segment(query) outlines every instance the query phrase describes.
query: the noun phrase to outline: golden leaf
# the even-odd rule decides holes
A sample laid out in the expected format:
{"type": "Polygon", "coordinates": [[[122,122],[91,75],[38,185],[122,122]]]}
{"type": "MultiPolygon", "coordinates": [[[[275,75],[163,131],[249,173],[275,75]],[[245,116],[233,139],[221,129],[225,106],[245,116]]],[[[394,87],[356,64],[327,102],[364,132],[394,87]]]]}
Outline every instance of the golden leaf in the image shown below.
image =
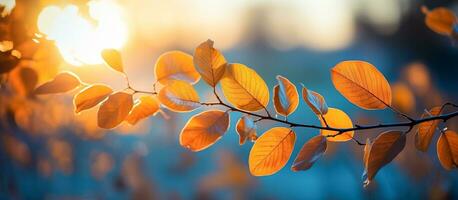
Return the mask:
{"type": "Polygon", "coordinates": [[[274,102],[274,107],[277,113],[283,116],[287,116],[292,113],[297,109],[299,102],[299,96],[295,85],[290,82],[287,78],[281,76],[277,76],[278,84],[274,87],[273,91],[274,93],[273,104],[274,102]]]}
{"type": "MultiPolygon", "coordinates": [[[[329,126],[329,127],[336,128],[342,128],[340,129],[349,128],[353,128],[353,124],[349,116],[344,112],[338,109],[334,108],[330,108],[329,107],[327,115],[323,115],[324,120],[320,118],[320,121],[322,126],[326,126],[326,122],[329,126]]],[[[347,141],[352,139],[354,134],[354,131],[347,131],[349,132],[344,132],[344,133],[334,137],[327,137],[327,141],[340,142],[347,141]]],[[[326,136],[334,135],[338,133],[337,131],[325,130],[321,130],[321,135],[326,136]]]]}
{"type": "Polygon", "coordinates": [[[269,91],[267,86],[263,79],[252,69],[242,64],[228,64],[225,73],[221,81],[222,90],[227,100],[237,108],[242,110],[249,111],[257,111],[264,108],[268,105],[269,101],[269,91]]]}
{"type": "Polygon", "coordinates": [[[175,80],[168,83],[170,84],[161,89],[158,96],[160,102],[169,109],[176,112],[189,112],[201,106],[199,102],[199,98],[198,94],[192,85],[187,82],[179,80],[175,80]]]}
{"type": "Polygon", "coordinates": [[[312,110],[316,115],[323,115],[327,114],[328,110],[328,107],[326,102],[323,96],[318,93],[311,90],[309,90],[304,86],[303,85],[302,92],[302,96],[304,100],[307,104],[312,110]]]}
{"type": "Polygon", "coordinates": [[[437,152],[438,158],[441,164],[445,169],[450,170],[457,167],[458,165],[458,136],[456,132],[451,130],[448,130],[441,134],[437,143],[437,152]]]}
{"type": "Polygon", "coordinates": [[[294,148],[294,144],[296,139],[295,133],[291,129],[282,127],[274,127],[266,132],[257,139],[250,152],[249,157],[249,166],[251,174],[258,176],[262,176],[271,175],[277,172],[285,166],[289,159],[291,155],[294,148]]]}
{"type": "Polygon", "coordinates": [[[390,86],[388,82],[383,75],[372,64],[362,61],[343,61],[335,66],[331,71],[331,79],[336,89],[348,100],[354,104],[364,109],[383,109],[391,105],[392,97],[390,86]]]}
{"type": "Polygon", "coordinates": [[[93,84],[95,85],[90,85],[88,86],[77,94],[75,96],[73,100],[75,109],[75,113],[78,113],[84,110],[90,109],[91,108],[97,105],[104,100],[113,92],[111,88],[105,85],[99,84],[93,84]]]}
{"type": "Polygon", "coordinates": [[[214,42],[212,40],[208,40],[201,44],[195,49],[194,56],[194,64],[197,70],[201,75],[203,80],[213,87],[215,87],[224,74],[226,64],[226,60],[220,51],[213,47],[214,42]]]}
{"type": "Polygon", "coordinates": [[[456,23],[457,23],[457,19],[455,15],[451,10],[444,7],[439,7],[434,9],[430,11],[428,11],[426,7],[422,7],[423,12],[426,14],[425,22],[428,27],[435,32],[439,34],[447,35],[451,35],[453,32],[453,28],[456,23]]]}
{"type": "Polygon", "coordinates": [[[159,111],[160,107],[159,102],[152,96],[141,96],[137,101],[135,105],[128,116],[127,116],[126,120],[129,124],[134,125],[139,121],[145,118],[155,114],[159,111]]]}
{"type": "Polygon", "coordinates": [[[80,85],[80,81],[78,77],[74,74],[70,72],[63,72],[58,74],[57,74],[55,78],[54,79],[43,84],[39,86],[34,90],[34,94],[41,95],[41,94],[45,94],[62,93],[70,91],[74,89],[80,85]]]}
{"type": "Polygon", "coordinates": [[[102,128],[109,129],[113,128],[120,124],[127,116],[132,108],[133,104],[132,95],[127,93],[122,92],[118,92],[109,96],[107,100],[102,103],[99,109],[98,114],[98,126],[102,128]]]}
{"type": "Polygon", "coordinates": [[[186,124],[182,130],[180,134],[180,145],[193,151],[201,151],[207,148],[212,145],[220,139],[229,128],[229,116],[228,112],[217,110],[209,110],[211,111],[206,111],[193,116],[186,124]]]}
{"type": "MultiPolygon", "coordinates": [[[[425,152],[427,151],[437,127],[441,120],[434,120],[430,121],[427,121],[419,124],[418,127],[417,131],[415,135],[415,145],[418,150],[425,152]]],[[[426,118],[436,116],[440,114],[441,112],[441,107],[437,106],[426,112],[426,111],[422,114],[422,118],[426,118]]]]}
{"type": "Polygon", "coordinates": [[[122,57],[119,51],[115,49],[104,49],[103,51],[102,49],[101,55],[104,60],[108,66],[109,66],[113,69],[124,74],[122,57]]]}
{"type": "Polygon", "coordinates": [[[315,161],[319,159],[325,152],[327,147],[326,138],[323,136],[319,135],[312,138],[304,144],[294,161],[294,162],[291,168],[294,171],[303,171],[308,169],[311,168],[315,161]]]}
{"type": "Polygon", "coordinates": [[[180,51],[171,51],[163,54],[159,57],[155,65],[155,70],[156,80],[162,84],[167,85],[169,81],[176,80],[180,80],[185,81],[189,83],[194,84],[198,82],[200,78],[200,74],[196,70],[193,63],[193,57],[190,55],[180,51]]]}
{"type": "Polygon", "coordinates": [[[256,129],[256,125],[252,119],[248,116],[243,116],[237,121],[236,128],[236,132],[238,133],[239,137],[239,144],[242,145],[246,142],[247,139],[251,139],[249,140],[254,141],[257,139],[256,129]]]}

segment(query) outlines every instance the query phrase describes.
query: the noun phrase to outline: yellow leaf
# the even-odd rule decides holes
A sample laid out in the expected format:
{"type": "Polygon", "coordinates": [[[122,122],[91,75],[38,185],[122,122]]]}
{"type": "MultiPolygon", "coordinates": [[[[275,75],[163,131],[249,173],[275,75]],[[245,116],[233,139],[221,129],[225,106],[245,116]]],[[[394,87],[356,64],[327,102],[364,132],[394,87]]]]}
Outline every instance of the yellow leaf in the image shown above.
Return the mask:
{"type": "Polygon", "coordinates": [[[382,133],[376,138],[372,144],[369,149],[369,153],[367,156],[367,163],[364,175],[365,178],[364,185],[367,186],[381,168],[392,161],[403,149],[405,145],[406,141],[405,134],[400,131],[387,131],[382,133]]]}
{"type": "Polygon", "coordinates": [[[94,84],[94,85],[87,86],[86,88],[81,91],[76,95],[75,94],[74,101],[75,113],[78,113],[84,110],[89,109],[97,105],[104,100],[113,92],[111,88],[105,85],[98,84],[94,84]]]}
{"type": "Polygon", "coordinates": [[[390,86],[385,78],[372,64],[362,61],[343,61],[335,66],[331,71],[331,78],[336,89],[348,100],[354,104],[364,109],[383,109],[391,105],[392,97],[390,86]]]}
{"type": "Polygon", "coordinates": [[[150,96],[143,96],[139,98],[139,99],[127,117],[126,120],[129,124],[134,125],[139,121],[145,118],[155,114],[159,111],[160,107],[159,103],[158,102],[154,97],[150,96]]]}
{"type": "Polygon", "coordinates": [[[70,91],[74,89],[80,85],[80,81],[78,77],[74,74],[70,72],[64,72],[57,74],[57,75],[54,79],[39,86],[34,90],[34,94],[40,95],[41,94],[45,94],[62,93],[70,91]]]}
{"type": "Polygon", "coordinates": [[[445,169],[450,170],[457,167],[458,165],[458,136],[456,132],[451,130],[448,130],[441,134],[437,143],[437,152],[438,158],[441,164],[445,169]]]}
{"type": "MultiPolygon", "coordinates": [[[[437,127],[441,120],[434,120],[425,122],[419,124],[418,127],[417,131],[415,135],[415,145],[418,150],[425,152],[427,151],[437,127]]],[[[422,118],[426,118],[436,116],[440,114],[441,112],[441,107],[437,106],[426,112],[422,113],[422,118]]]]}
{"type": "Polygon", "coordinates": [[[264,108],[268,105],[269,99],[269,91],[267,86],[263,79],[252,69],[242,64],[228,64],[225,73],[221,81],[222,90],[227,100],[237,108],[242,110],[249,111],[257,111],[264,108]]]}
{"type": "Polygon", "coordinates": [[[194,63],[203,80],[213,87],[215,87],[224,74],[226,62],[226,60],[220,51],[214,48],[213,45],[214,42],[212,40],[208,40],[201,44],[195,49],[194,56],[194,63]]]}
{"type": "Polygon", "coordinates": [[[242,145],[246,142],[247,139],[250,139],[252,141],[256,140],[257,138],[256,130],[256,126],[253,120],[248,116],[243,116],[237,121],[236,128],[236,132],[238,133],[239,137],[239,144],[242,145]]]}
{"type": "Polygon", "coordinates": [[[328,110],[328,107],[326,102],[323,96],[318,93],[311,90],[309,90],[304,86],[303,85],[302,92],[302,96],[304,100],[307,104],[312,110],[316,115],[323,115],[327,114],[328,110]]]}
{"type": "Polygon", "coordinates": [[[457,23],[457,19],[454,13],[450,10],[444,7],[439,7],[434,9],[430,11],[428,11],[426,7],[422,7],[423,12],[426,14],[425,22],[428,27],[435,32],[439,34],[447,35],[451,35],[453,32],[453,28],[456,23],[457,23]]]}
{"type": "Polygon", "coordinates": [[[415,101],[415,97],[413,93],[406,84],[400,82],[393,85],[393,105],[398,108],[401,112],[408,113],[414,111],[416,102],[415,101]]]}
{"type": "Polygon", "coordinates": [[[294,171],[303,171],[308,169],[311,168],[315,161],[319,159],[325,152],[327,147],[326,138],[323,136],[319,135],[312,138],[304,144],[296,158],[291,168],[294,171]]]}
{"type": "Polygon", "coordinates": [[[180,136],[180,145],[193,151],[200,151],[205,149],[217,142],[229,128],[229,116],[228,112],[217,110],[212,110],[203,112],[192,117],[186,124],[182,130],[180,136]]]}
{"type": "MultiPolygon", "coordinates": [[[[324,121],[320,117],[320,121],[322,126],[326,126],[326,122],[330,127],[335,128],[342,128],[340,129],[349,128],[353,128],[353,124],[349,116],[344,112],[338,109],[334,108],[329,108],[327,114],[323,115],[324,121]]],[[[327,137],[327,140],[330,141],[337,142],[341,142],[351,140],[354,134],[354,131],[349,131],[334,137],[327,137]]],[[[321,135],[326,136],[334,135],[338,133],[337,131],[323,130],[321,130],[321,135]]]]}
{"type": "Polygon", "coordinates": [[[168,86],[164,86],[159,93],[158,97],[161,103],[169,109],[173,111],[180,112],[189,112],[199,107],[200,108],[199,97],[196,91],[191,84],[187,82],[178,80],[170,81],[168,86]]]}
{"type": "Polygon", "coordinates": [[[107,100],[102,103],[99,109],[98,114],[98,126],[102,128],[109,129],[113,128],[120,124],[127,116],[132,108],[133,104],[132,95],[127,93],[122,92],[118,92],[109,96],[107,100]]]}
{"type": "Polygon", "coordinates": [[[159,57],[155,65],[155,69],[156,79],[158,81],[163,85],[167,85],[169,81],[176,80],[181,80],[193,84],[198,82],[200,78],[200,74],[196,70],[193,63],[193,57],[190,55],[180,51],[171,51],[163,54],[159,57]]]}
{"type": "Polygon", "coordinates": [[[282,127],[274,127],[266,132],[257,139],[250,152],[249,157],[249,166],[251,174],[258,176],[262,176],[271,175],[277,172],[285,166],[289,159],[291,155],[294,148],[294,144],[296,139],[295,133],[291,129],[282,127]]]}
{"type": "Polygon", "coordinates": [[[292,113],[296,110],[299,103],[299,96],[295,85],[290,82],[287,78],[281,76],[277,76],[278,84],[274,87],[273,91],[274,93],[273,104],[274,102],[274,107],[277,113],[283,116],[287,116],[292,113]]]}
{"type": "Polygon", "coordinates": [[[103,58],[107,65],[111,67],[113,69],[119,72],[124,73],[123,68],[123,64],[122,57],[119,51],[115,49],[104,49],[101,53],[102,58],[103,58]]]}

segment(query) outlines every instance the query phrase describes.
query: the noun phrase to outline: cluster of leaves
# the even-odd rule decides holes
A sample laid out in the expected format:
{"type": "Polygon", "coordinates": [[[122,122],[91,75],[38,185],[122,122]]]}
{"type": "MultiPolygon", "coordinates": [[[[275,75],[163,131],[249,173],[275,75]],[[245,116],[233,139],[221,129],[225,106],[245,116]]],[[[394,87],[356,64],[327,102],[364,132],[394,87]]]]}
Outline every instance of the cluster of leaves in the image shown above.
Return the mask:
{"type": "Polygon", "coordinates": [[[454,13],[454,12],[447,8],[443,7],[438,7],[431,10],[430,10],[425,6],[422,7],[422,12],[426,15],[425,20],[426,25],[432,30],[437,33],[443,35],[450,37],[454,39],[458,39],[458,19],[454,13]]]}

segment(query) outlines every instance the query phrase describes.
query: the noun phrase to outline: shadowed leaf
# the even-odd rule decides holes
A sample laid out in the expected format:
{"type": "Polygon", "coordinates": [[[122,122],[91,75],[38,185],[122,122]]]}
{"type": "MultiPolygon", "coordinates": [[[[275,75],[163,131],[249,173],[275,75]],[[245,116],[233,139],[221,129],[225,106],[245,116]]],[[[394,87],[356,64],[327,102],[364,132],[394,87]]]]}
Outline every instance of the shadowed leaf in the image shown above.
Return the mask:
{"type": "Polygon", "coordinates": [[[107,65],[111,67],[113,69],[124,74],[122,57],[119,51],[115,49],[104,49],[101,53],[102,58],[103,58],[107,65]]]}
{"type": "Polygon", "coordinates": [[[239,144],[242,145],[246,142],[247,139],[250,139],[252,141],[256,140],[257,138],[256,129],[256,125],[252,119],[248,116],[243,116],[237,121],[236,128],[236,132],[238,133],[239,137],[239,144]]]}
{"type": "Polygon", "coordinates": [[[184,81],[176,80],[172,81],[160,91],[158,97],[161,103],[169,109],[173,111],[180,112],[189,112],[201,106],[199,102],[199,97],[196,91],[192,85],[184,81]]]}
{"type": "Polygon", "coordinates": [[[327,114],[328,110],[328,107],[326,102],[323,96],[318,93],[311,90],[309,90],[304,86],[303,85],[302,92],[302,96],[304,100],[307,104],[312,110],[316,115],[323,115],[327,114]]]}
{"type": "Polygon", "coordinates": [[[448,130],[441,134],[437,143],[437,152],[438,158],[441,164],[445,169],[450,170],[457,167],[458,165],[458,136],[456,132],[451,130],[448,130]]]}
{"type": "Polygon", "coordinates": [[[273,104],[274,102],[274,107],[277,113],[283,116],[287,116],[292,113],[297,109],[299,102],[299,96],[295,85],[290,82],[287,78],[281,76],[277,76],[278,84],[274,87],[273,91],[274,93],[273,104]]]}
{"type": "Polygon", "coordinates": [[[224,74],[226,62],[226,60],[221,52],[213,47],[214,42],[212,40],[208,40],[202,43],[195,49],[194,56],[193,60],[197,70],[201,75],[203,80],[213,87],[217,84],[224,74]]]}
{"type": "Polygon", "coordinates": [[[311,168],[315,161],[319,159],[325,152],[327,147],[326,138],[323,136],[319,135],[312,138],[304,144],[294,161],[294,162],[291,168],[294,171],[304,171],[310,168],[311,168]]]}
{"type": "MultiPolygon", "coordinates": [[[[434,120],[430,121],[424,122],[418,125],[418,129],[415,135],[415,145],[418,150],[425,152],[427,151],[437,127],[440,122],[440,120],[434,120]]],[[[441,111],[441,107],[437,106],[426,112],[422,114],[422,118],[426,118],[435,116],[440,115],[441,111]]]]}
{"type": "MultiPolygon", "coordinates": [[[[323,116],[324,120],[320,118],[320,121],[322,126],[326,126],[326,122],[330,127],[335,128],[353,128],[353,124],[349,116],[344,112],[338,109],[334,108],[329,108],[327,114],[323,116]]],[[[327,137],[328,142],[329,141],[338,142],[342,142],[346,141],[351,140],[354,134],[354,131],[348,131],[334,137],[327,137]]],[[[326,136],[334,135],[338,133],[337,131],[325,130],[321,130],[321,135],[326,136]]]]}
{"type": "Polygon", "coordinates": [[[54,79],[39,86],[34,90],[34,94],[40,95],[43,94],[47,94],[62,93],[70,91],[74,89],[80,85],[80,81],[78,77],[74,74],[70,72],[64,72],[57,74],[55,78],[54,79]]]}
{"type": "Polygon", "coordinates": [[[159,57],[155,65],[155,70],[156,80],[160,82],[163,85],[167,85],[171,81],[176,80],[180,80],[185,81],[191,84],[198,82],[200,78],[200,74],[196,70],[193,63],[193,57],[190,55],[180,51],[171,51],[163,54],[159,57]]]}
{"type": "Polygon", "coordinates": [[[113,128],[120,124],[127,116],[132,108],[133,104],[132,95],[127,93],[122,92],[118,92],[109,96],[107,100],[102,103],[99,109],[98,114],[98,126],[102,128],[109,129],[113,128]]]}
{"type": "Polygon", "coordinates": [[[75,94],[74,101],[75,113],[78,113],[84,110],[89,109],[97,105],[104,100],[113,92],[111,88],[105,85],[98,84],[94,84],[94,85],[87,86],[86,88],[81,91],[76,95],[75,94]]]}
{"type": "Polygon", "coordinates": [[[133,108],[127,117],[126,120],[129,124],[134,125],[139,121],[145,118],[155,114],[159,111],[160,107],[159,102],[152,96],[141,96],[137,101],[133,108]]]}

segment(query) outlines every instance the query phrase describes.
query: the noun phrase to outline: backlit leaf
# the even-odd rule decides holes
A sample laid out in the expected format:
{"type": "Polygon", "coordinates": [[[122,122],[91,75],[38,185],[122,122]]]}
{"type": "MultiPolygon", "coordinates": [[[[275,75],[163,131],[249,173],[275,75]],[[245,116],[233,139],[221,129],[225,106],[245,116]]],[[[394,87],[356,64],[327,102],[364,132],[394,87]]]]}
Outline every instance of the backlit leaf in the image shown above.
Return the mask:
{"type": "Polygon", "coordinates": [[[214,42],[212,40],[208,40],[201,44],[195,49],[194,56],[194,63],[198,72],[199,72],[203,80],[213,87],[217,84],[224,74],[225,70],[226,60],[220,51],[213,47],[214,42]]]}
{"type": "Polygon", "coordinates": [[[196,70],[193,63],[193,57],[190,55],[180,51],[171,51],[163,54],[159,57],[155,65],[155,70],[156,80],[162,84],[167,85],[169,81],[176,80],[181,80],[193,84],[199,81],[200,75],[196,70]]]}
{"type": "MultiPolygon", "coordinates": [[[[430,120],[432,121],[427,121],[419,124],[418,127],[417,131],[415,135],[415,145],[418,150],[425,152],[427,151],[437,127],[440,122],[440,120],[430,120]]],[[[440,114],[441,112],[441,108],[442,107],[438,106],[433,108],[427,112],[422,113],[422,118],[426,118],[436,116],[440,114]]]]}
{"type": "Polygon", "coordinates": [[[199,98],[198,94],[192,85],[184,81],[176,80],[172,81],[160,91],[158,97],[161,103],[169,109],[173,111],[180,112],[189,112],[199,107],[200,107],[199,98]]]}
{"type": "Polygon", "coordinates": [[[227,100],[237,108],[247,111],[257,111],[264,108],[268,105],[269,99],[269,91],[267,86],[263,79],[252,69],[242,64],[228,64],[225,73],[221,81],[222,90],[227,100]]]}
{"type": "Polygon", "coordinates": [[[295,133],[291,129],[282,127],[274,127],[266,132],[257,139],[250,152],[249,157],[249,166],[251,174],[255,176],[264,176],[271,175],[277,172],[285,166],[289,159],[291,155],[294,148],[294,144],[296,139],[295,133]]]}
{"type": "Polygon", "coordinates": [[[437,143],[437,153],[439,160],[441,164],[445,169],[450,170],[457,167],[458,165],[458,136],[456,132],[451,130],[448,130],[441,134],[437,143]]]}
{"type": "MultiPolygon", "coordinates": [[[[335,128],[353,128],[353,124],[349,116],[344,112],[338,109],[334,108],[329,108],[327,114],[323,116],[324,120],[320,118],[320,121],[322,126],[326,126],[326,122],[330,127],[335,128]]],[[[344,132],[344,133],[334,137],[327,137],[327,140],[330,141],[337,142],[341,142],[351,140],[354,134],[354,131],[347,131],[349,132],[344,132]]],[[[321,135],[326,136],[334,135],[338,133],[337,131],[325,130],[321,130],[321,135]]]]}
{"type": "Polygon", "coordinates": [[[457,23],[457,19],[454,13],[450,10],[444,7],[439,7],[434,9],[430,11],[425,7],[422,7],[423,12],[426,14],[425,22],[428,27],[435,32],[439,34],[447,35],[451,35],[453,32],[453,28],[456,23],[457,23]]]}
{"type": "Polygon", "coordinates": [[[325,152],[327,147],[326,138],[323,136],[319,135],[312,138],[304,144],[297,156],[291,168],[294,171],[303,171],[308,169],[311,168],[315,161],[319,159],[325,152]]]}
{"type": "Polygon", "coordinates": [[[328,111],[328,107],[326,102],[323,96],[318,93],[311,90],[309,90],[304,86],[303,85],[302,92],[302,96],[304,100],[307,104],[312,110],[316,115],[325,115],[328,111]]]}
{"type": "Polygon", "coordinates": [[[80,81],[78,77],[74,74],[70,72],[64,72],[57,74],[55,78],[54,79],[39,86],[34,90],[34,94],[40,95],[41,94],[47,94],[62,93],[70,91],[74,89],[80,85],[80,81]]]}
{"type": "Polygon", "coordinates": [[[382,133],[376,138],[372,144],[369,149],[369,153],[367,156],[367,163],[365,171],[365,178],[364,185],[367,186],[381,168],[392,161],[399,153],[403,150],[406,143],[406,139],[405,135],[400,131],[387,131],[382,133]]]}
{"type": "Polygon", "coordinates": [[[287,78],[281,76],[277,76],[278,84],[274,87],[273,91],[274,93],[273,104],[274,102],[274,107],[277,113],[283,116],[287,116],[292,113],[296,110],[299,103],[299,96],[295,85],[290,82],[287,78]]]}
{"type": "Polygon", "coordinates": [[[105,85],[99,84],[96,84],[88,86],[77,94],[75,95],[74,100],[75,113],[78,113],[84,110],[89,109],[97,105],[104,100],[113,92],[111,88],[105,85]]]}
{"type": "Polygon", "coordinates": [[[99,109],[98,114],[98,126],[102,128],[110,129],[115,127],[121,123],[127,116],[132,108],[133,102],[132,95],[127,93],[122,92],[118,92],[109,96],[107,100],[102,103],[99,109]]]}
{"type": "Polygon", "coordinates": [[[228,112],[217,110],[210,110],[198,114],[192,117],[186,124],[182,130],[180,136],[180,145],[193,151],[200,151],[205,149],[212,145],[222,137],[224,133],[228,130],[229,126],[229,116],[228,112]]]}
{"type": "Polygon", "coordinates": [[[141,96],[137,101],[133,108],[127,117],[126,120],[129,124],[134,125],[139,121],[145,118],[155,114],[159,111],[160,107],[159,102],[152,96],[141,96]]]}
{"type": "Polygon", "coordinates": [[[119,51],[115,49],[104,49],[101,53],[102,58],[103,58],[107,65],[111,67],[113,69],[119,72],[124,73],[123,68],[123,64],[122,57],[119,51]]]}
{"type": "Polygon", "coordinates": [[[23,96],[27,96],[31,94],[34,90],[38,81],[38,76],[37,72],[33,69],[29,67],[18,67],[14,69],[9,73],[9,79],[8,81],[10,82],[11,86],[15,91],[16,93],[21,95],[23,96]]]}
{"type": "Polygon", "coordinates": [[[364,109],[372,110],[373,109],[383,109],[391,105],[392,97],[390,85],[381,72],[378,71],[372,64],[362,61],[343,61],[336,65],[331,71],[331,79],[336,89],[348,100],[354,104],[364,109]]]}
{"type": "Polygon", "coordinates": [[[236,132],[238,133],[239,137],[239,144],[242,145],[246,142],[247,139],[250,139],[252,141],[256,140],[257,138],[256,129],[256,125],[252,119],[248,116],[243,116],[237,121],[236,128],[236,132]]]}

